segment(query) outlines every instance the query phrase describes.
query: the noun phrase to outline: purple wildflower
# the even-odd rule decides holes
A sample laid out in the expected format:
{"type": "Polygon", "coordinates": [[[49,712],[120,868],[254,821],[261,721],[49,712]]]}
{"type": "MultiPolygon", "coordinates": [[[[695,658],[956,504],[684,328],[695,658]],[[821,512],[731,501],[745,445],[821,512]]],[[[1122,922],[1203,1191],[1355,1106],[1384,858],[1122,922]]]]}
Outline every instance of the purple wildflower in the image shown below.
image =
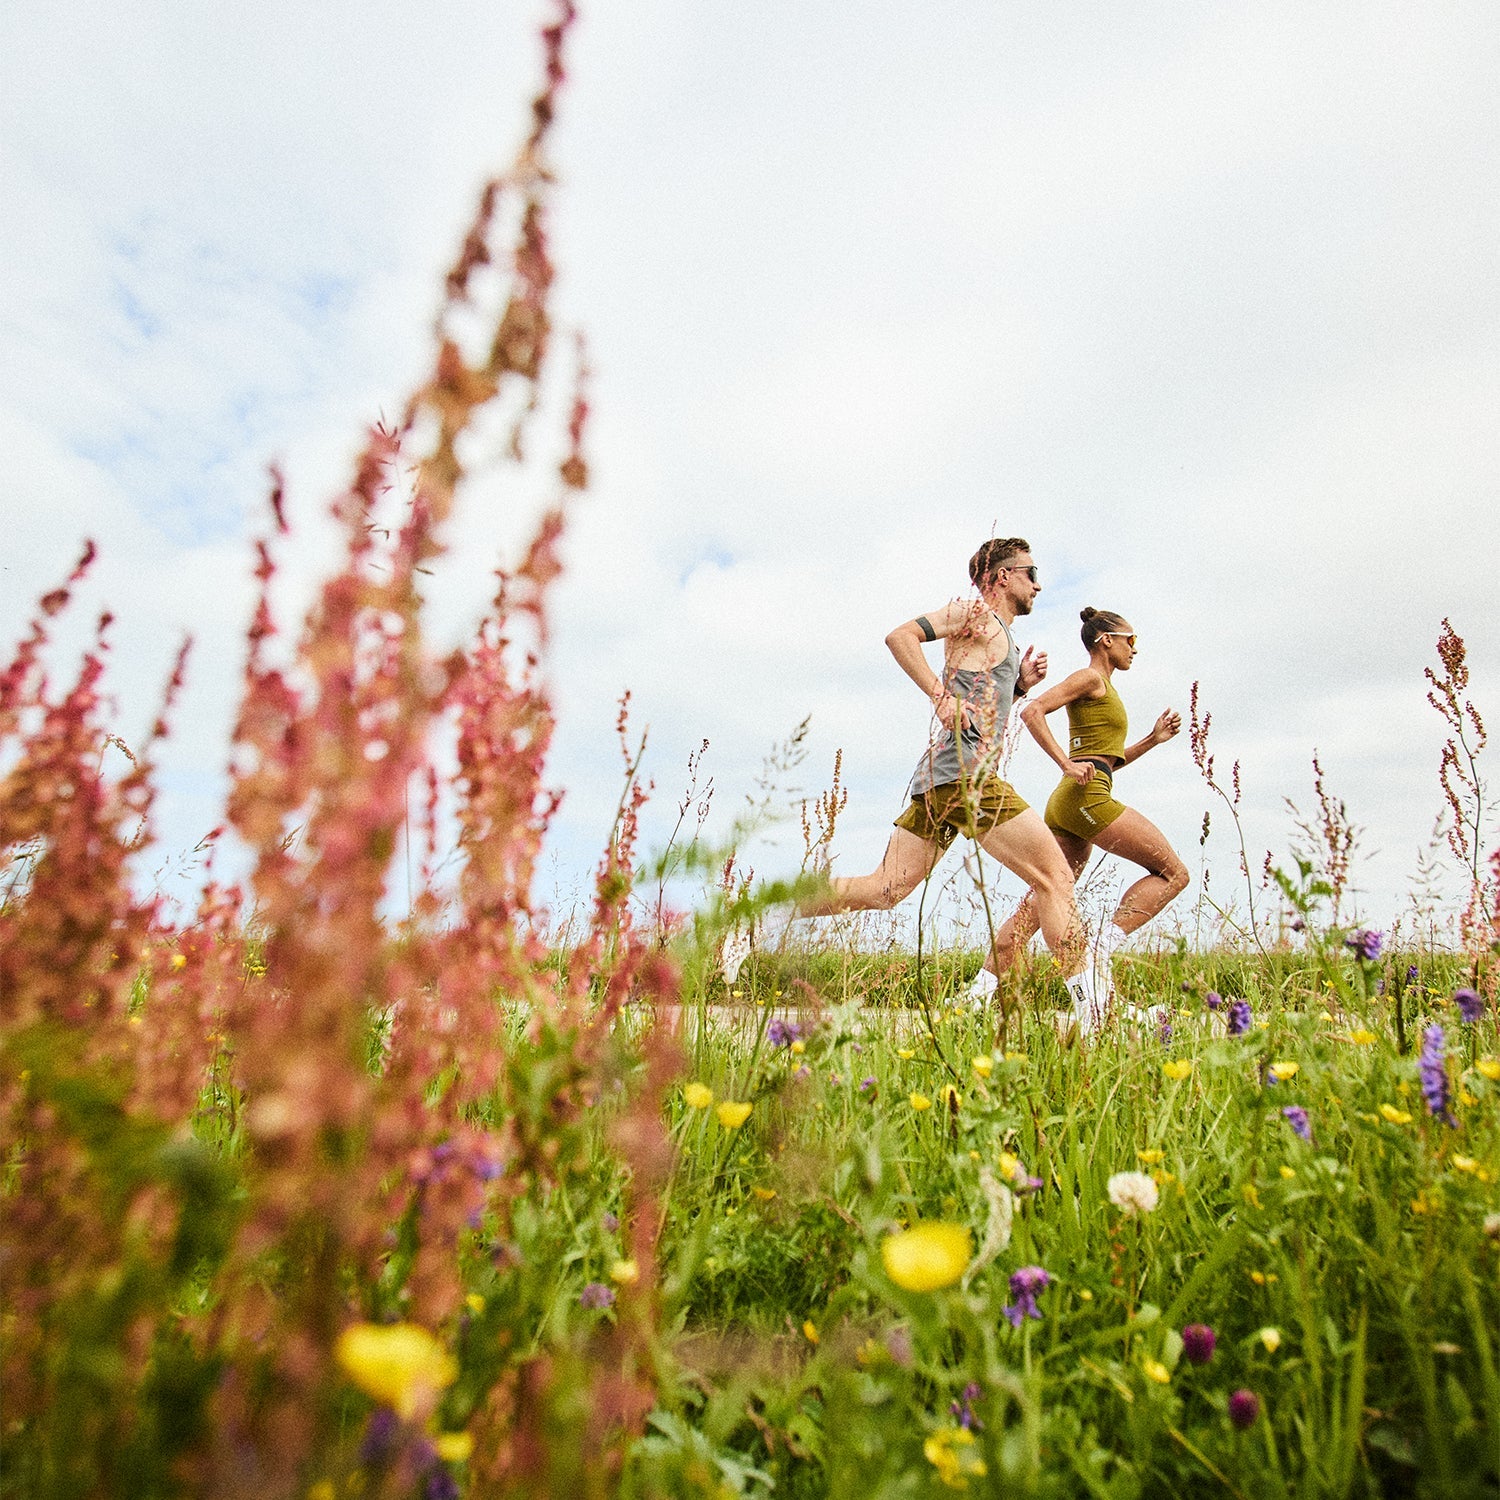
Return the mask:
{"type": "Polygon", "coordinates": [[[1406,974],[1406,978],[1407,982],[1415,982],[1419,976],[1419,970],[1417,964],[1410,964],[1407,969],[1406,974]]]}
{"type": "Polygon", "coordinates": [[[1049,1275],[1041,1266],[1028,1266],[1019,1269],[1009,1277],[1009,1289],[1015,1301],[1001,1310],[1003,1314],[1015,1328],[1019,1328],[1023,1320],[1028,1317],[1040,1319],[1042,1315],[1036,1304],[1036,1297],[1046,1288],[1050,1281],[1049,1275]]]}
{"type": "Polygon", "coordinates": [[[1426,1029],[1422,1051],[1419,1060],[1419,1074],[1422,1091],[1430,1113],[1451,1126],[1458,1124],[1450,1108],[1449,1082],[1446,1065],[1446,1041],[1443,1028],[1435,1023],[1426,1029]]]}
{"type": "Polygon", "coordinates": [[[1371,962],[1378,959],[1383,947],[1383,935],[1380,931],[1372,929],[1362,929],[1350,935],[1345,941],[1345,946],[1352,950],[1360,959],[1371,962]]]}
{"type": "Polygon", "coordinates": [[[1183,1355],[1191,1364],[1200,1366],[1209,1364],[1213,1356],[1216,1344],[1216,1334],[1210,1326],[1198,1322],[1182,1327],[1183,1355]]]}
{"type": "Polygon", "coordinates": [[[382,1406],[376,1408],[369,1417],[359,1450],[360,1463],[368,1467],[382,1467],[391,1458],[397,1443],[399,1432],[399,1422],[394,1411],[388,1407],[382,1406]]]}
{"type": "Polygon", "coordinates": [[[965,1430],[983,1430],[983,1423],[974,1415],[972,1404],[982,1393],[982,1387],[976,1382],[971,1381],[965,1387],[959,1399],[950,1403],[950,1413],[955,1419],[959,1427],[965,1430]]]}
{"type": "Polygon", "coordinates": [[[874,1090],[876,1085],[876,1080],[874,1076],[870,1076],[863,1079],[859,1086],[860,1092],[868,1092],[874,1090]]]}
{"type": "Polygon", "coordinates": [[[1164,1045],[1171,1041],[1173,1033],[1172,1021],[1169,1016],[1163,1015],[1160,1020],[1158,1029],[1159,1041],[1164,1045]]]}
{"type": "Polygon", "coordinates": [[[1290,924],[1291,930],[1296,933],[1302,933],[1305,929],[1307,923],[1299,916],[1293,918],[1290,924]]]}
{"type": "Polygon", "coordinates": [[[1244,999],[1237,999],[1229,1003],[1227,1017],[1227,1030],[1229,1036],[1240,1036],[1249,1032],[1252,1022],[1252,1008],[1249,1001],[1244,999]]]}
{"type": "Polygon", "coordinates": [[[1221,1007],[1223,1003],[1221,995],[1218,992],[1210,990],[1205,997],[1205,1001],[1207,1008],[1211,1011],[1218,1011],[1221,1007]]]}
{"type": "Polygon", "coordinates": [[[459,1500],[461,1492],[457,1483],[453,1476],[446,1468],[435,1466],[428,1473],[424,1488],[424,1500],[459,1500]]]}
{"type": "Polygon", "coordinates": [[[619,1227],[619,1221],[617,1216],[613,1212],[605,1211],[601,1216],[601,1225],[608,1233],[613,1233],[617,1231],[619,1227]]]}
{"type": "Polygon", "coordinates": [[[766,1039],[772,1048],[785,1048],[800,1037],[800,1026],[795,1022],[787,1021],[780,1017],[773,1017],[767,1028],[766,1039]]]}
{"type": "Polygon", "coordinates": [[[615,1291],[604,1283],[590,1282],[583,1289],[579,1298],[580,1307],[591,1310],[607,1308],[613,1305],[615,1300],[615,1291]]]}
{"type": "Polygon", "coordinates": [[[1312,1134],[1308,1111],[1302,1106],[1293,1104],[1284,1106],[1281,1111],[1296,1135],[1305,1141],[1311,1142],[1312,1134]]]}
{"type": "Polygon", "coordinates": [[[1482,997],[1472,988],[1463,987],[1455,991],[1453,999],[1459,1010],[1462,1021],[1466,1024],[1473,1025],[1478,1023],[1484,1015],[1485,1003],[1482,997]]]}
{"type": "Polygon", "coordinates": [[[1255,1424],[1259,1417],[1261,1408],[1260,1398],[1254,1392],[1241,1387],[1231,1394],[1228,1401],[1228,1414],[1232,1425],[1238,1430],[1246,1430],[1255,1424]]]}

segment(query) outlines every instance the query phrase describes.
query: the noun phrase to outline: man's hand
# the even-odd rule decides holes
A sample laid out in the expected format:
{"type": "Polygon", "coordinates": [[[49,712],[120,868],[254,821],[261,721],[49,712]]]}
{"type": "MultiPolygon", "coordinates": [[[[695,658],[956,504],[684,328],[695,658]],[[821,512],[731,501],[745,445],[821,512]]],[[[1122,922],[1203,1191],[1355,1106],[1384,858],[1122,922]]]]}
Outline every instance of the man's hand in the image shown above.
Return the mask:
{"type": "Polygon", "coordinates": [[[1028,646],[1021,659],[1018,675],[1018,686],[1021,693],[1027,693],[1047,676],[1048,658],[1046,651],[1037,651],[1033,646],[1028,646]]]}
{"type": "Polygon", "coordinates": [[[968,703],[959,699],[942,687],[932,697],[934,713],[942,725],[956,735],[972,724],[972,711],[968,703]]]}

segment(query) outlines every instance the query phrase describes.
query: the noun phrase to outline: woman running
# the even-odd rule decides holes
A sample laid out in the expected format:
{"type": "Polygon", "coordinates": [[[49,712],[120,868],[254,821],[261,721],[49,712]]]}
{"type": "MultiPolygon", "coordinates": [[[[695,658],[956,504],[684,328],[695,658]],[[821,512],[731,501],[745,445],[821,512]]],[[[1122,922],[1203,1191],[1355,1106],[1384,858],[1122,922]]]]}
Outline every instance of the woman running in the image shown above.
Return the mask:
{"type": "MultiPolygon", "coordinates": [[[[1081,612],[1083,641],[1090,663],[1032,700],[1020,715],[1035,740],[1064,773],[1046,806],[1045,820],[1078,879],[1096,846],[1143,867],[1147,872],[1123,893],[1111,922],[1105,925],[1096,944],[1096,988],[1101,1001],[1111,996],[1111,961],[1116,948],[1186,888],[1190,875],[1164,835],[1140,813],[1114,799],[1113,773],[1180,732],[1181,718],[1174,710],[1163,711],[1146,737],[1127,747],[1127,713],[1111,678],[1116,671],[1129,671],[1136,654],[1136,632],[1119,614],[1087,608],[1081,612]],[[1046,725],[1047,715],[1066,708],[1069,743],[1065,751],[1046,725]]],[[[1011,966],[1037,928],[1029,894],[995,936],[994,960],[997,973],[1011,966]]]]}

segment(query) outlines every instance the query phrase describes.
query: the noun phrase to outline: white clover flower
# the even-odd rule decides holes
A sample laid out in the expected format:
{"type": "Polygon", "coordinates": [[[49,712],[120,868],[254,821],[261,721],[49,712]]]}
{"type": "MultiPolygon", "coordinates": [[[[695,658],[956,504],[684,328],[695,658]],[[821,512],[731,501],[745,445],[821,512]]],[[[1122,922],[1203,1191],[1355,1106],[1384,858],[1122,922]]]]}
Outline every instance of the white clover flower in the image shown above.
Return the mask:
{"type": "Polygon", "coordinates": [[[1115,1173],[1108,1179],[1107,1190],[1110,1201],[1128,1217],[1151,1212],[1157,1207],[1159,1197],[1157,1185],[1149,1175],[1134,1171],[1115,1173]]]}

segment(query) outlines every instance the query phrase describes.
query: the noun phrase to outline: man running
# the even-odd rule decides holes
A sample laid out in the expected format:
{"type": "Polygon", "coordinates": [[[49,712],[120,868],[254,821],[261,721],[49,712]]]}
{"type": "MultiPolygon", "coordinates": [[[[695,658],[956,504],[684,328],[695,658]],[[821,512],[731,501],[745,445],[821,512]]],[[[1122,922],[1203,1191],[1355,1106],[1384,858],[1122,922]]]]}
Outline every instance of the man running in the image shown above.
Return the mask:
{"type": "MultiPolygon", "coordinates": [[[[956,837],[962,833],[1028,885],[1043,938],[1062,968],[1077,1015],[1092,1017],[1097,1011],[1092,974],[1084,971],[1085,935],[1074,903],[1072,874],[1048,828],[998,773],[1004,730],[1013,702],[1045,678],[1046,653],[1019,652],[1009,629],[1018,615],[1029,614],[1041,589],[1028,543],[1022,538],[993,538],[971,557],[968,571],[980,598],[956,601],[899,625],[885,639],[898,664],[931,702],[942,731],[921,758],[880,866],[869,875],[832,878],[828,892],[768,916],[762,936],[771,937],[790,920],[854,910],[888,910],[925,880],[956,837]],[[923,647],[940,639],[944,644],[944,671],[940,679],[928,665],[923,647]]],[[[748,939],[732,935],[725,945],[724,973],[731,983],[749,949],[748,939]]],[[[970,993],[977,1000],[995,989],[994,957],[989,955],[970,993]]]]}

